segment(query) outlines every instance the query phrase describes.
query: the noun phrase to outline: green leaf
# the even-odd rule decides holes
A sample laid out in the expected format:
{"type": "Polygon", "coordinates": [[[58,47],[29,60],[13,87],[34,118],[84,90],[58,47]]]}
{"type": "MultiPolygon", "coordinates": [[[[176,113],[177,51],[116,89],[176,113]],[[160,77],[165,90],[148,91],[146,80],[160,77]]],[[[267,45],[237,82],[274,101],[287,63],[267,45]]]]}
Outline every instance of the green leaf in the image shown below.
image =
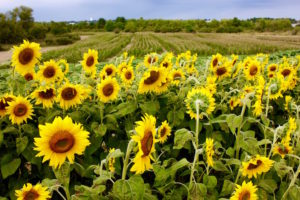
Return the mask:
{"type": "Polygon", "coordinates": [[[117,149],[111,153],[108,154],[107,159],[108,160],[112,158],[116,158],[121,157],[124,155],[123,151],[122,153],[120,149],[117,149]]]}
{"type": "Polygon", "coordinates": [[[271,144],[272,142],[268,139],[263,139],[259,141],[258,141],[256,145],[257,146],[259,146],[267,144],[271,144]]]}
{"type": "Polygon", "coordinates": [[[295,185],[291,187],[288,193],[287,198],[287,199],[294,200],[299,200],[300,194],[300,190],[299,186],[295,186],[295,185]]]}
{"type": "Polygon", "coordinates": [[[259,181],[258,186],[262,188],[269,193],[273,194],[274,192],[277,188],[277,183],[272,179],[263,179],[259,181]]]}
{"type": "Polygon", "coordinates": [[[57,190],[58,190],[61,185],[57,179],[50,179],[46,178],[48,179],[43,179],[42,181],[42,185],[45,186],[50,189],[51,187],[52,191],[57,190]]]}
{"type": "Polygon", "coordinates": [[[184,147],[182,146],[184,146],[187,141],[188,143],[188,141],[193,139],[193,136],[191,132],[186,129],[182,128],[184,129],[180,129],[175,132],[174,143],[174,144],[173,148],[176,149],[180,149],[184,147]]]}
{"type": "Polygon", "coordinates": [[[19,158],[17,158],[7,163],[1,165],[1,171],[3,179],[5,179],[9,176],[14,174],[17,170],[19,167],[21,163],[21,159],[19,158]]]}
{"type": "Polygon", "coordinates": [[[220,196],[227,196],[232,194],[235,188],[235,184],[232,182],[228,180],[224,180],[223,186],[221,191],[220,196]]]}
{"type": "Polygon", "coordinates": [[[205,184],[201,183],[193,183],[192,187],[190,191],[190,195],[192,200],[204,200],[207,194],[207,188],[205,184]]]}
{"type": "Polygon", "coordinates": [[[283,159],[282,158],[279,162],[275,162],[274,167],[279,177],[283,178],[284,177],[290,172],[288,171],[292,171],[293,169],[293,168],[286,165],[286,161],[283,159]]]}
{"type": "Polygon", "coordinates": [[[113,114],[117,117],[122,117],[129,114],[134,112],[137,108],[137,106],[135,102],[130,101],[122,103],[117,106],[116,107],[117,112],[116,112],[113,114]]]}
{"type": "Polygon", "coordinates": [[[129,180],[122,180],[120,179],[118,180],[114,183],[112,191],[113,195],[114,196],[118,199],[142,199],[142,198],[144,194],[144,182],[141,176],[135,175],[131,177],[130,176],[129,180]]]}
{"type": "Polygon", "coordinates": [[[209,176],[205,174],[203,177],[203,182],[206,186],[208,189],[212,189],[216,187],[217,185],[217,180],[215,176],[209,176]]]}
{"type": "Polygon", "coordinates": [[[231,114],[226,117],[226,121],[232,133],[234,134],[236,133],[236,129],[241,125],[243,119],[242,116],[236,116],[235,114],[231,114]]]}
{"type": "Polygon", "coordinates": [[[143,102],[145,103],[139,105],[142,111],[145,113],[149,114],[154,115],[159,111],[160,107],[160,105],[158,101],[151,101],[147,102],[143,102]]]}
{"type": "Polygon", "coordinates": [[[25,135],[24,137],[18,138],[16,138],[16,150],[18,154],[22,153],[24,151],[28,144],[28,139],[25,135]]]}
{"type": "Polygon", "coordinates": [[[229,171],[224,164],[220,161],[214,161],[213,168],[213,169],[217,171],[221,171],[228,172],[229,171]]]}

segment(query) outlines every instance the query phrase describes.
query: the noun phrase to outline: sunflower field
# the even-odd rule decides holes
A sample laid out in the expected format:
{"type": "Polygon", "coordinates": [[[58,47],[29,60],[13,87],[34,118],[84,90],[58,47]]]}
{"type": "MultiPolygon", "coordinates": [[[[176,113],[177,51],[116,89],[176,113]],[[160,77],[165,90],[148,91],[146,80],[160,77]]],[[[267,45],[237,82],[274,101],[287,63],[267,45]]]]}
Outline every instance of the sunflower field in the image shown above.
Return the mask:
{"type": "Polygon", "coordinates": [[[175,55],[169,51],[159,55],[154,52],[146,55],[141,59],[131,56],[126,52],[106,63],[98,63],[101,53],[91,48],[83,55],[80,63],[67,63],[65,59],[42,61],[40,44],[25,41],[14,48],[10,68],[1,72],[0,79],[0,199],[36,200],[57,199],[69,200],[110,199],[173,199],[227,199],[234,200],[299,199],[300,191],[300,117],[300,88],[298,84],[300,73],[300,56],[294,55],[283,56],[262,54],[247,56],[225,56],[218,54],[202,59],[189,51],[175,55]]]}

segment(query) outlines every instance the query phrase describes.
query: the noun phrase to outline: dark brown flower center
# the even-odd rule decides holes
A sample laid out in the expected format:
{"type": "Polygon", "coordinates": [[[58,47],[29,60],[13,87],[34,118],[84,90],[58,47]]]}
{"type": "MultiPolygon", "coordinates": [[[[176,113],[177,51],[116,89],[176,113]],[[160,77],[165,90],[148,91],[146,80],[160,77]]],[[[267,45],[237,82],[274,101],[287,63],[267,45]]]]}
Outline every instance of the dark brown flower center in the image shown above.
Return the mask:
{"type": "Polygon", "coordinates": [[[216,72],[217,76],[221,76],[225,74],[227,71],[226,67],[221,67],[217,69],[216,72]]]}
{"type": "Polygon", "coordinates": [[[173,79],[181,79],[181,77],[182,77],[180,73],[176,73],[173,75],[173,79]]]}
{"type": "Polygon", "coordinates": [[[281,73],[285,78],[287,76],[292,72],[288,69],[284,69],[281,73]]]}
{"type": "Polygon", "coordinates": [[[156,62],[156,57],[152,57],[150,56],[147,61],[148,61],[149,64],[152,64],[156,62]]]}
{"type": "Polygon", "coordinates": [[[55,74],[55,68],[53,66],[49,66],[45,68],[43,73],[44,77],[48,78],[52,78],[55,74]]]}
{"type": "Polygon", "coordinates": [[[164,62],[163,65],[163,67],[168,68],[169,65],[168,62],[164,62]]]}
{"type": "Polygon", "coordinates": [[[285,147],[280,147],[278,148],[278,152],[281,154],[287,154],[289,152],[287,148],[284,146],[285,147]]]}
{"type": "Polygon", "coordinates": [[[254,65],[250,67],[250,75],[253,76],[257,74],[258,70],[257,66],[254,65]]]}
{"type": "Polygon", "coordinates": [[[65,100],[71,100],[75,98],[77,94],[77,90],[76,89],[71,87],[66,87],[68,88],[63,89],[61,93],[62,98],[65,100]]]}
{"type": "Polygon", "coordinates": [[[63,130],[55,133],[51,138],[49,142],[50,147],[53,152],[58,153],[63,153],[67,152],[74,146],[75,140],[73,135],[68,131],[63,130]]]}
{"type": "Polygon", "coordinates": [[[160,137],[164,137],[167,131],[166,127],[163,127],[160,132],[160,137]]]}
{"type": "Polygon", "coordinates": [[[215,58],[212,63],[213,65],[214,68],[218,63],[218,59],[216,58],[215,58]]]}
{"type": "Polygon", "coordinates": [[[132,76],[132,73],[129,71],[128,70],[125,74],[125,78],[128,80],[130,80],[132,76]]]}
{"type": "Polygon", "coordinates": [[[114,71],[110,68],[108,68],[105,70],[107,75],[110,76],[113,72],[114,71]]]}
{"type": "Polygon", "coordinates": [[[271,66],[270,68],[270,72],[271,70],[272,72],[276,70],[276,66],[271,66]]]}
{"type": "Polygon", "coordinates": [[[143,139],[141,141],[141,146],[143,153],[143,157],[148,156],[150,153],[152,148],[153,142],[153,136],[151,131],[147,130],[148,131],[145,131],[143,139]]]}
{"type": "Polygon", "coordinates": [[[106,85],[105,85],[102,90],[104,95],[108,97],[114,92],[114,86],[110,83],[106,85]]]}
{"type": "Polygon", "coordinates": [[[38,94],[40,98],[45,99],[50,99],[54,97],[54,91],[51,87],[50,89],[48,89],[45,91],[40,91],[38,94]]]}
{"type": "Polygon", "coordinates": [[[275,75],[271,73],[270,75],[269,73],[269,78],[273,78],[274,76],[275,75]]]}
{"type": "Polygon", "coordinates": [[[30,191],[26,192],[24,196],[24,200],[33,200],[38,199],[39,195],[40,196],[38,192],[36,190],[32,189],[30,191]]]}
{"type": "Polygon", "coordinates": [[[246,168],[249,170],[255,169],[259,167],[262,163],[262,161],[261,160],[257,160],[257,163],[255,164],[250,163],[248,167],[246,168]]]}
{"type": "Polygon", "coordinates": [[[91,67],[94,63],[94,57],[93,56],[89,56],[86,61],[86,65],[89,67],[91,67]]]}
{"type": "Polygon", "coordinates": [[[250,200],[250,198],[251,196],[249,191],[247,189],[246,191],[242,191],[239,196],[239,200],[250,200]]]}
{"type": "Polygon", "coordinates": [[[21,103],[19,105],[18,103],[15,107],[13,113],[14,111],[14,115],[16,115],[18,117],[24,116],[27,112],[28,109],[26,105],[21,103]]]}
{"type": "Polygon", "coordinates": [[[25,65],[31,62],[34,56],[34,52],[33,50],[29,48],[26,48],[20,52],[18,58],[19,58],[19,62],[23,65],[25,65]]]}
{"type": "Polygon", "coordinates": [[[230,102],[230,106],[234,107],[232,106],[234,106],[234,101],[232,99],[230,102]]]}
{"type": "Polygon", "coordinates": [[[5,110],[8,105],[10,105],[7,103],[13,101],[13,98],[9,97],[6,97],[0,100],[0,110],[5,110]]]}
{"type": "Polygon", "coordinates": [[[149,85],[153,84],[154,83],[159,79],[160,73],[156,71],[151,71],[150,73],[150,77],[148,77],[148,78],[144,80],[144,84],[149,85]]]}
{"type": "Polygon", "coordinates": [[[33,75],[30,73],[28,73],[24,75],[25,80],[28,81],[34,80],[33,79],[33,75]]]}

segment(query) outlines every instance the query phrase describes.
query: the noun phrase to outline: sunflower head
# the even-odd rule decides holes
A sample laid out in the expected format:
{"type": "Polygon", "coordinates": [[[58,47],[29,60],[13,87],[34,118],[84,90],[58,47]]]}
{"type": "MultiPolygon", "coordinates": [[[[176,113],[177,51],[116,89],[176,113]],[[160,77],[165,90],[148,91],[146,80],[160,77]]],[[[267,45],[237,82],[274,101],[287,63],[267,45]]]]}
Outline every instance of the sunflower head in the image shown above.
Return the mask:
{"type": "Polygon", "coordinates": [[[104,80],[102,80],[100,84],[98,86],[97,91],[98,97],[100,100],[100,101],[105,103],[111,101],[115,100],[117,99],[120,88],[120,87],[116,79],[108,77],[104,80]]]}
{"type": "Polygon", "coordinates": [[[68,83],[64,85],[59,89],[58,94],[57,102],[61,103],[60,104],[60,107],[64,109],[68,109],[71,107],[81,104],[83,99],[83,93],[82,88],[80,85],[76,85],[68,83]]]}
{"type": "Polygon", "coordinates": [[[253,60],[249,62],[246,69],[244,70],[245,76],[247,80],[255,80],[255,79],[259,74],[260,76],[261,70],[261,65],[258,61],[254,60],[253,60]]]}
{"type": "Polygon", "coordinates": [[[160,63],[160,67],[162,67],[166,68],[167,71],[170,71],[172,68],[172,64],[171,60],[167,57],[160,63]]]}
{"type": "Polygon", "coordinates": [[[269,80],[269,83],[267,84],[267,88],[266,88],[269,93],[269,98],[272,99],[277,99],[278,97],[282,97],[282,93],[284,90],[284,82],[283,75],[282,77],[279,73],[277,76],[269,80]]]}
{"type": "Polygon", "coordinates": [[[158,130],[158,138],[160,139],[158,139],[160,143],[164,143],[171,134],[171,128],[167,121],[164,121],[161,125],[158,130]]]}
{"type": "Polygon", "coordinates": [[[105,73],[107,77],[114,77],[116,73],[117,69],[115,65],[113,64],[106,64],[102,70],[104,74],[105,73]]]}
{"type": "Polygon", "coordinates": [[[288,95],[286,95],[285,98],[285,109],[286,111],[290,111],[292,108],[292,104],[293,100],[292,102],[292,97],[288,95]]]}
{"type": "Polygon", "coordinates": [[[213,165],[213,156],[215,152],[214,151],[214,140],[210,138],[206,138],[205,149],[206,157],[208,166],[212,167],[213,165]]]}
{"type": "Polygon", "coordinates": [[[230,200],[258,200],[258,197],[256,193],[257,189],[257,187],[253,185],[253,183],[251,181],[247,183],[245,181],[241,184],[243,185],[237,185],[236,188],[235,193],[234,191],[233,196],[231,196],[230,200]]]}
{"type": "Polygon", "coordinates": [[[154,65],[158,62],[158,55],[155,53],[149,53],[151,54],[147,54],[144,58],[144,64],[146,67],[150,67],[154,65]]]}
{"type": "Polygon", "coordinates": [[[270,73],[275,73],[277,71],[278,67],[278,65],[276,64],[271,64],[267,66],[267,69],[268,73],[272,72],[270,73]]]}
{"type": "Polygon", "coordinates": [[[129,67],[123,70],[121,76],[121,78],[125,86],[130,86],[132,83],[135,77],[134,76],[134,72],[132,67],[130,65],[129,67]]]}
{"type": "Polygon", "coordinates": [[[50,199],[51,197],[47,187],[45,187],[40,184],[39,183],[34,186],[30,183],[26,183],[20,190],[16,190],[15,192],[17,199],[18,200],[43,200],[50,199]]]}
{"type": "Polygon", "coordinates": [[[49,60],[51,61],[44,62],[43,66],[41,66],[39,72],[38,70],[37,76],[39,77],[40,81],[41,82],[45,82],[46,84],[53,83],[58,80],[63,78],[62,77],[64,76],[60,68],[54,60],[49,60]]]}
{"type": "Polygon", "coordinates": [[[43,87],[41,86],[35,90],[32,94],[32,97],[36,99],[36,105],[42,104],[44,108],[51,108],[56,99],[56,95],[55,88],[49,87],[43,87]]]}
{"type": "Polygon", "coordinates": [[[15,100],[17,98],[14,95],[10,94],[7,94],[3,95],[0,99],[0,117],[4,117],[7,113],[7,109],[9,105],[9,102],[11,102],[15,100]]]}
{"type": "Polygon", "coordinates": [[[64,74],[67,74],[69,71],[69,65],[65,59],[60,59],[57,63],[58,65],[61,69],[64,74]]]}
{"type": "Polygon", "coordinates": [[[225,62],[221,65],[213,68],[214,72],[214,74],[218,80],[221,80],[226,77],[230,77],[231,73],[231,70],[232,68],[229,62],[225,62]]]}
{"type": "Polygon", "coordinates": [[[218,53],[218,54],[212,56],[212,58],[210,64],[211,68],[213,69],[218,66],[220,62],[222,59],[222,55],[218,53]]]}
{"type": "Polygon", "coordinates": [[[83,57],[83,61],[82,59],[81,64],[83,68],[87,73],[91,74],[95,74],[96,68],[97,63],[98,65],[98,51],[91,49],[89,49],[87,53],[84,53],[83,57]]]}
{"type": "Polygon", "coordinates": [[[165,68],[158,67],[160,68],[155,67],[151,67],[147,72],[145,72],[139,84],[138,93],[142,93],[153,92],[157,91],[157,88],[161,86],[162,84],[166,82],[167,74],[165,68]]]}
{"type": "Polygon", "coordinates": [[[279,155],[283,158],[284,158],[286,154],[291,154],[293,152],[292,148],[289,144],[285,143],[280,143],[282,144],[276,144],[273,149],[273,153],[274,155],[278,154],[279,155]]]}
{"type": "Polygon", "coordinates": [[[275,162],[266,157],[258,155],[257,155],[253,157],[248,161],[242,163],[242,169],[241,169],[243,177],[244,176],[248,176],[248,178],[252,178],[254,176],[256,179],[257,175],[259,175],[265,172],[268,172],[274,163],[275,162]]]}
{"type": "Polygon", "coordinates": [[[180,69],[176,69],[178,70],[174,70],[171,72],[171,76],[172,84],[173,84],[177,86],[183,81],[185,80],[185,76],[183,71],[180,69]]]}
{"type": "Polygon", "coordinates": [[[7,114],[8,114],[10,119],[13,124],[20,124],[24,122],[27,122],[28,119],[32,119],[33,111],[33,107],[31,103],[26,98],[19,96],[17,97],[16,97],[14,101],[10,101],[8,104],[10,105],[7,108],[7,114]]]}

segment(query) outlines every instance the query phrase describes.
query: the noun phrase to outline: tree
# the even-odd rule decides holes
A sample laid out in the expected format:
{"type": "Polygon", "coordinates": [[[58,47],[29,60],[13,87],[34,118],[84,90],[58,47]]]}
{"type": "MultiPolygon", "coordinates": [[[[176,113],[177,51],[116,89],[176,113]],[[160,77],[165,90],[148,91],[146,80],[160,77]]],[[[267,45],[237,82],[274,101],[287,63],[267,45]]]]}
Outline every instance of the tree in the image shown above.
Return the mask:
{"type": "Polygon", "coordinates": [[[99,18],[97,22],[97,28],[99,29],[103,29],[105,27],[106,21],[104,18],[99,18]]]}

